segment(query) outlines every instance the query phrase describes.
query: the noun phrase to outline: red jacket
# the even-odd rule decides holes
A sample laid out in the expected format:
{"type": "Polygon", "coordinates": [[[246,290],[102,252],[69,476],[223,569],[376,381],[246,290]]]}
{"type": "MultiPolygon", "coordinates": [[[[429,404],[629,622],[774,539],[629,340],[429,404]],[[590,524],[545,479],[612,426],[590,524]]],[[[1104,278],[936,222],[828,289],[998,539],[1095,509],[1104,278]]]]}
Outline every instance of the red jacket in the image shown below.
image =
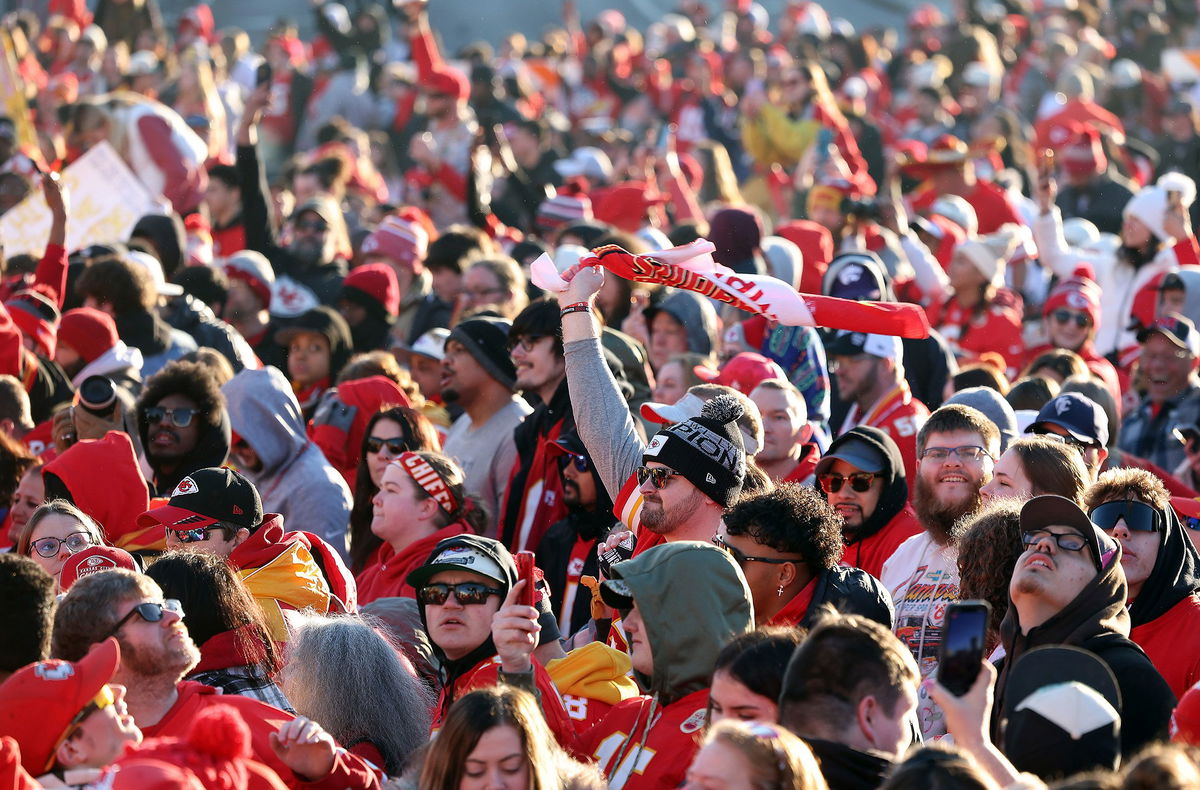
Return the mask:
{"type": "Polygon", "coordinates": [[[1157,618],[1132,629],[1130,639],[1142,648],[1177,698],[1182,698],[1183,694],[1200,680],[1200,597],[1194,594],[1177,603],[1157,618]]]}
{"type": "Polygon", "coordinates": [[[379,598],[394,597],[415,598],[415,590],[405,582],[408,574],[423,564],[437,543],[444,539],[473,531],[463,521],[457,521],[431,534],[410,544],[397,554],[389,544],[383,544],[371,563],[361,571],[357,578],[359,604],[365,605],[379,598]]]}
{"type": "Polygon", "coordinates": [[[930,413],[923,403],[913,397],[907,381],[901,380],[895,388],[881,398],[866,414],[862,414],[857,405],[853,405],[847,414],[840,434],[860,425],[879,428],[889,434],[899,448],[908,480],[915,480],[917,462],[916,453],[917,435],[930,413]]]}
{"type": "Polygon", "coordinates": [[[157,724],[141,727],[144,738],[173,737],[186,739],[192,722],[199,712],[214,704],[228,705],[236,710],[250,730],[252,757],[273,770],[291,787],[327,788],[334,790],[353,788],[380,788],[380,774],[370,768],[362,758],[344,751],[339,752],[330,775],[319,781],[310,783],[299,778],[276,756],[270,744],[269,735],[277,731],[282,724],[293,719],[292,715],[251,698],[234,695],[225,695],[213,688],[191,681],[184,681],[177,685],[179,697],[175,704],[157,724]]]}
{"type": "Polygon", "coordinates": [[[910,504],[906,504],[904,508],[880,531],[867,538],[849,545],[845,548],[842,563],[861,569],[878,579],[882,572],[883,565],[892,555],[900,544],[910,537],[921,532],[923,528],[918,521],[910,504]]]}
{"type": "Polygon", "coordinates": [[[657,790],[682,786],[688,768],[698,750],[700,738],[707,721],[709,689],[703,689],[692,693],[664,707],[659,707],[657,699],[643,696],[631,699],[614,706],[607,717],[584,735],[581,740],[584,753],[595,761],[608,779],[611,790],[657,790]]]}

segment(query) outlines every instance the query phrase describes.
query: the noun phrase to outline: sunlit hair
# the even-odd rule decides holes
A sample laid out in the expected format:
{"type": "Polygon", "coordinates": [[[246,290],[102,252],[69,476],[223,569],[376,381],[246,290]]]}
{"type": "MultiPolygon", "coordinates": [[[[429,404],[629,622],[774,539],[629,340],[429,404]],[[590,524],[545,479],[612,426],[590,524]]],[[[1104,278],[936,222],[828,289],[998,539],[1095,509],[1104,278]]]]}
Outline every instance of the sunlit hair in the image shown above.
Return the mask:
{"type": "Polygon", "coordinates": [[[799,738],[780,725],[727,720],[718,723],[710,731],[706,739],[706,745],[716,742],[724,744],[742,753],[749,769],[750,786],[759,790],[827,790],[828,786],[810,748],[799,738]]]}

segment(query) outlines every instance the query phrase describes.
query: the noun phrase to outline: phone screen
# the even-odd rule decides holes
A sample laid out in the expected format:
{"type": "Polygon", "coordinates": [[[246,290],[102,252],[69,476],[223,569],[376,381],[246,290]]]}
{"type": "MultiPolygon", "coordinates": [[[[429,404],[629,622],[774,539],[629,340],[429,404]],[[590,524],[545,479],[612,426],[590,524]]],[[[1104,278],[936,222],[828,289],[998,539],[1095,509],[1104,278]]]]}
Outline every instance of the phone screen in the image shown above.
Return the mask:
{"type": "Polygon", "coordinates": [[[984,601],[966,601],[950,605],[947,611],[938,670],[938,681],[956,696],[962,696],[970,689],[979,673],[982,661],[990,610],[990,606],[984,601]]]}

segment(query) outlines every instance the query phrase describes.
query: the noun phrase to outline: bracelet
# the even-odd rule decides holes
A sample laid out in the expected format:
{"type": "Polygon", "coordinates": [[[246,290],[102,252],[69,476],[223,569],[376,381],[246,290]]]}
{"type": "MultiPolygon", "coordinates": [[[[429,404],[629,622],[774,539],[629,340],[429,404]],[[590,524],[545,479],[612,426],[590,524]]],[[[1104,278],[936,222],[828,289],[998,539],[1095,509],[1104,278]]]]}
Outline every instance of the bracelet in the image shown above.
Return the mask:
{"type": "Polygon", "coordinates": [[[590,304],[587,302],[581,302],[572,304],[566,306],[560,310],[560,318],[572,313],[583,312],[590,312],[591,308],[590,304]]]}

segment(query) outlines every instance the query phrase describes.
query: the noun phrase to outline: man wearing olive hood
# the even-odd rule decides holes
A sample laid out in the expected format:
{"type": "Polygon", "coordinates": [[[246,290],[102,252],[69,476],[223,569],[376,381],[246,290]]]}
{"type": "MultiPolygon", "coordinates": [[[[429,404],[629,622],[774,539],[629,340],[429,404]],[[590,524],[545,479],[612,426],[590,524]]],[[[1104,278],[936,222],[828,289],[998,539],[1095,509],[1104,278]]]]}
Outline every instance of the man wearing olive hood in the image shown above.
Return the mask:
{"type": "Polygon", "coordinates": [[[613,565],[612,577],[599,587],[605,603],[621,612],[636,679],[647,694],[618,703],[603,720],[581,737],[581,753],[595,759],[614,790],[681,786],[706,724],[710,677],[718,652],[733,638],[754,629],[754,618],[750,591],[741,570],[729,554],[706,542],[682,541],[658,545],[629,560],[613,565]]]}

